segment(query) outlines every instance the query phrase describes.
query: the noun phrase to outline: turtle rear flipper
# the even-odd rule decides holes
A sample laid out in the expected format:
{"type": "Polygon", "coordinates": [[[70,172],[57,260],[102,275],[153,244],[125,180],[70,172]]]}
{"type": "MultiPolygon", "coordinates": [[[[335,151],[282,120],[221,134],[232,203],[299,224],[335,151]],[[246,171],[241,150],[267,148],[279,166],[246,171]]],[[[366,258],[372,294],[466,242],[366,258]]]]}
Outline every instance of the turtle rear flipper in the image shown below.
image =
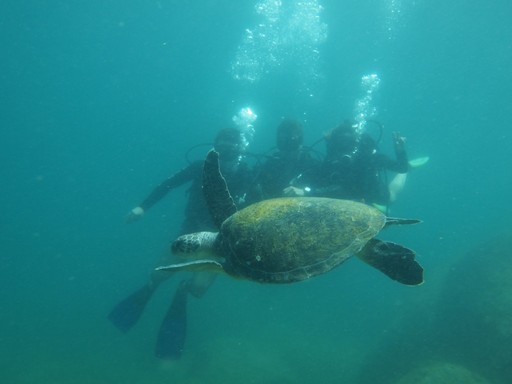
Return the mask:
{"type": "Polygon", "coordinates": [[[155,270],[160,271],[166,271],[175,272],[179,271],[196,272],[223,272],[224,269],[221,263],[215,260],[205,259],[199,259],[201,260],[196,260],[162,266],[157,267],[155,270]]]}
{"type": "Polygon", "coordinates": [[[415,260],[415,252],[396,243],[372,239],[364,247],[357,255],[361,259],[368,264],[379,270],[392,279],[406,285],[418,285],[423,283],[423,269],[419,263],[415,260]]]}
{"type": "Polygon", "coordinates": [[[219,163],[219,153],[212,149],[208,153],[203,166],[203,193],[214,222],[219,229],[224,220],[226,219],[237,211],[236,205],[230,194],[225,180],[221,173],[219,163]]]}

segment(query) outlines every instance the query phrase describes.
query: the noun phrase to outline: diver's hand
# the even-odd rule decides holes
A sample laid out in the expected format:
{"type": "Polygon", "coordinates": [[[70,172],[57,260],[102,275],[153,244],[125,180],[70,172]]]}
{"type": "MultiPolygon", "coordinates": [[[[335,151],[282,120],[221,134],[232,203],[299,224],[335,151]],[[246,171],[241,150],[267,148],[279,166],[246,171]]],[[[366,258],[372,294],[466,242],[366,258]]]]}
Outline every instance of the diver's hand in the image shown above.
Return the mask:
{"type": "Polygon", "coordinates": [[[283,191],[283,196],[290,197],[297,197],[297,196],[301,197],[305,195],[305,193],[304,189],[291,186],[287,186],[283,191]]]}
{"type": "Polygon", "coordinates": [[[125,219],[126,223],[131,223],[140,219],[144,214],[144,210],[142,207],[138,206],[138,207],[133,208],[129,213],[125,219]]]}
{"type": "Polygon", "coordinates": [[[404,151],[405,149],[406,138],[405,137],[400,135],[400,133],[395,131],[395,132],[392,133],[393,137],[393,141],[395,146],[395,149],[398,150],[404,151]]]}

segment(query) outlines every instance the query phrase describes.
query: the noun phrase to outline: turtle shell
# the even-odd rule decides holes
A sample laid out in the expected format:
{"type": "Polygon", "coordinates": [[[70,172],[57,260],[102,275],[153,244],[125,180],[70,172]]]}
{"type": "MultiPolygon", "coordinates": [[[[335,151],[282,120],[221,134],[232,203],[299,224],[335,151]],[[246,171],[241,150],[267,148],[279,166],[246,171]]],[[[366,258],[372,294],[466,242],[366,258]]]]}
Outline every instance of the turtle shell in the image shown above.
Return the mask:
{"type": "Polygon", "coordinates": [[[326,272],[339,265],[349,257],[360,251],[362,247],[382,229],[386,222],[386,217],[379,210],[361,203],[344,200],[324,198],[281,198],[263,201],[252,205],[232,215],[223,222],[217,240],[218,251],[225,257],[224,269],[232,275],[262,282],[277,283],[289,283],[306,279],[326,272]]]}

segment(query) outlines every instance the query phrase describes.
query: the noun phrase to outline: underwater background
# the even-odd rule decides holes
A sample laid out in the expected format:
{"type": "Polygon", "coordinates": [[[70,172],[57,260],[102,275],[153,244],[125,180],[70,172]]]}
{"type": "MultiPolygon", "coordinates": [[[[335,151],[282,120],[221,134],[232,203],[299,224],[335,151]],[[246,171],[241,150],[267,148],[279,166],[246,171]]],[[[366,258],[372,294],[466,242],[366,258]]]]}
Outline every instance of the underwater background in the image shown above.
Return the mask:
{"type": "MultiPolygon", "coordinates": [[[[256,383],[510,383],[512,379],[512,234],[510,197],[512,193],[512,4],[509,0],[475,1],[406,0],[230,1],[23,1],[5,0],[0,3],[0,146],[0,227],[0,381],[4,383],[256,383]],[[158,326],[180,279],[175,277],[157,292],[137,326],[123,335],[105,318],[114,304],[144,282],[182,223],[186,187],[173,191],[138,223],[127,225],[124,217],[162,180],[187,165],[186,151],[197,144],[211,143],[217,130],[232,123],[232,117],[248,106],[258,115],[248,151],[261,154],[274,146],[275,129],[283,116],[302,120],[309,146],[345,119],[361,117],[384,124],[381,150],[392,154],[392,131],[405,135],[410,159],[429,155],[429,163],[409,173],[406,186],[390,210],[393,216],[421,218],[422,225],[388,229],[380,236],[413,247],[425,269],[425,283],[417,288],[400,285],[354,258],[329,273],[309,281],[283,286],[263,285],[221,276],[201,300],[189,299],[189,329],[184,355],[178,363],[161,362],[153,353],[158,326]]],[[[203,158],[207,145],[190,151],[190,159],[203,158]]],[[[375,124],[366,125],[370,133],[375,134],[375,124]]],[[[314,149],[324,151],[322,141],[314,149]]]]}

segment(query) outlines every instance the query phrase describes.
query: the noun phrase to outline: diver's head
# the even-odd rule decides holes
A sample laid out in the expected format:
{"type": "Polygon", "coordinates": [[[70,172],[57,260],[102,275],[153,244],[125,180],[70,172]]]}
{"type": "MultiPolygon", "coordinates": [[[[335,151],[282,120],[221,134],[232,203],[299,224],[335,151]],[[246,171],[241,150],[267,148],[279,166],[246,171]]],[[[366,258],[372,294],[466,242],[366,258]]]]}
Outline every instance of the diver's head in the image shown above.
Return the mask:
{"type": "Polygon", "coordinates": [[[219,160],[223,162],[229,162],[238,160],[242,154],[244,150],[244,143],[242,133],[238,129],[234,128],[224,128],[218,132],[214,142],[214,148],[219,154],[219,160]]]}
{"type": "Polygon", "coordinates": [[[280,124],[277,129],[277,146],[280,151],[285,152],[293,152],[298,151],[302,147],[303,143],[303,128],[301,124],[296,120],[288,119],[284,119],[280,124]]]}
{"type": "Polygon", "coordinates": [[[357,129],[357,125],[352,124],[350,121],[346,120],[341,124],[326,135],[327,153],[332,156],[351,156],[357,152],[360,138],[360,135],[357,129]]]}

